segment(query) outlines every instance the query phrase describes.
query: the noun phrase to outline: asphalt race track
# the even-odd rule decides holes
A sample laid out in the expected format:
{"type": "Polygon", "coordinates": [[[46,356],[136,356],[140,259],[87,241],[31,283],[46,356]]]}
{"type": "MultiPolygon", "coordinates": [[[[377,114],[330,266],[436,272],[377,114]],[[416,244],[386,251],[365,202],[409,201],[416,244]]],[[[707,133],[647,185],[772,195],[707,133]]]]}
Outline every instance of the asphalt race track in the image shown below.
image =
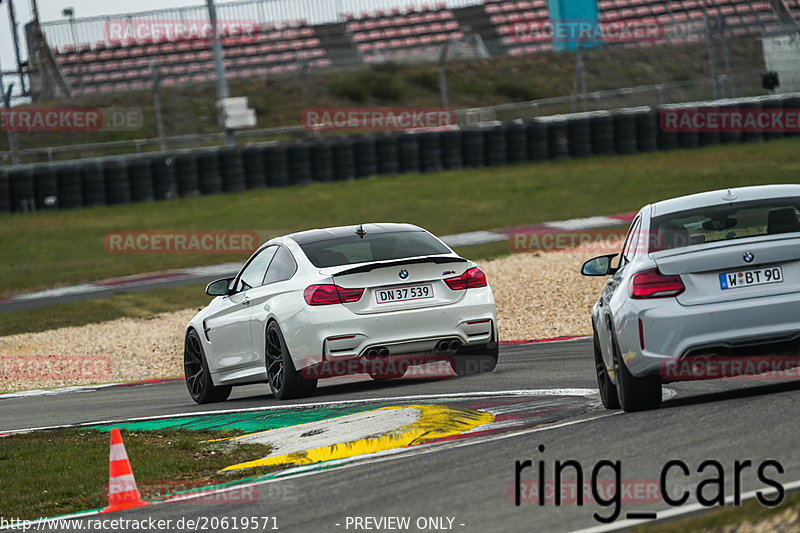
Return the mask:
{"type": "MultiPolygon", "coordinates": [[[[767,486],[758,479],[756,469],[769,459],[779,462],[783,472],[766,465],[764,476],[790,490],[800,477],[800,449],[797,445],[798,427],[795,417],[800,400],[800,381],[747,380],[669,384],[663,408],[657,411],[629,414],[604,410],[595,397],[585,397],[583,407],[566,418],[539,427],[440,444],[408,448],[396,453],[347,462],[334,468],[312,470],[257,484],[257,501],[238,504],[191,500],[140,508],[100,517],[134,519],[173,519],[172,531],[192,531],[175,527],[179,519],[276,517],[267,523],[267,532],[275,525],[283,532],[391,530],[370,521],[356,521],[356,517],[410,517],[409,531],[572,531],[603,526],[592,517],[595,512],[606,517],[619,510],[618,528],[631,513],[652,512],[663,518],[672,508],[667,502],[634,494],[636,488],[657,483],[667,460],[680,458],[691,472],[685,476],[679,468],[670,469],[667,484],[673,500],[685,490],[691,495],[686,505],[695,503],[698,484],[710,478],[723,478],[724,490],[705,482],[705,497],[749,492],[767,486]],[[618,461],[622,483],[634,488],[617,504],[578,506],[568,498],[558,507],[551,500],[540,506],[523,491],[521,506],[514,505],[515,462],[531,459],[533,467],[522,471],[521,478],[535,484],[542,462],[547,480],[553,480],[554,461],[576,460],[585,474],[586,487],[591,486],[593,469],[602,460],[618,461]],[[743,469],[740,488],[735,486],[734,462],[750,460],[753,466],[743,469]],[[721,468],[697,470],[706,460],[718,461],[721,468]]],[[[322,383],[316,396],[294,403],[325,402],[390,398],[402,405],[417,396],[553,389],[596,389],[590,340],[580,341],[502,347],[499,367],[491,374],[444,380],[407,380],[379,383],[366,380],[322,383]]],[[[115,387],[60,395],[0,399],[0,431],[184,413],[292,405],[272,399],[265,384],[236,389],[228,402],[201,407],[191,403],[182,381],[147,385],[115,387]]],[[[609,469],[594,477],[603,480],[614,479],[609,469]]],[[[208,521],[206,530],[223,530],[221,526],[208,521]]]]}

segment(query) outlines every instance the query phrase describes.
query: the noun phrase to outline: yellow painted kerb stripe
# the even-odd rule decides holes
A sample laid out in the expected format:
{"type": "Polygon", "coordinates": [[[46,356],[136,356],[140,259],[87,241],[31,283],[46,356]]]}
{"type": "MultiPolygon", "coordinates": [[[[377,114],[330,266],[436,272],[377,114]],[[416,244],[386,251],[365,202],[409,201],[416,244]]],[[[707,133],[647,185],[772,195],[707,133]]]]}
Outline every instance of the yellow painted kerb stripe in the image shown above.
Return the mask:
{"type": "Polygon", "coordinates": [[[226,467],[222,471],[235,470],[263,466],[287,464],[297,464],[302,465],[366,454],[419,444],[459,434],[492,421],[494,417],[487,412],[456,408],[439,405],[406,405],[385,407],[375,410],[404,409],[412,408],[420,410],[420,416],[415,422],[383,435],[311,449],[300,452],[255,460],[226,467]]]}

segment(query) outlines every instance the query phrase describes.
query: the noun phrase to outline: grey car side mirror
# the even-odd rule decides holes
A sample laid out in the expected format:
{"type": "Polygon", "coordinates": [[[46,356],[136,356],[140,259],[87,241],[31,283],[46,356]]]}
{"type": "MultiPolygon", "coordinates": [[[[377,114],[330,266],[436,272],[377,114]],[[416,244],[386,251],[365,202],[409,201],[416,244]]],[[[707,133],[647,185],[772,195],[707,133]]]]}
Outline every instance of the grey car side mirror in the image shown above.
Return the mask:
{"type": "Polygon", "coordinates": [[[581,274],[585,276],[606,276],[614,273],[616,271],[611,266],[612,259],[619,254],[611,254],[609,255],[600,256],[589,260],[584,263],[581,270],[581,274]]]}
{"type": "Polygon", "coordinates": [[[229,294],[229,289],[230,285],[234,278],[226,278],[222,279],[216,280],[208,284],[206,288],[206,294],[213,296],[224,296],[229,294]]]}

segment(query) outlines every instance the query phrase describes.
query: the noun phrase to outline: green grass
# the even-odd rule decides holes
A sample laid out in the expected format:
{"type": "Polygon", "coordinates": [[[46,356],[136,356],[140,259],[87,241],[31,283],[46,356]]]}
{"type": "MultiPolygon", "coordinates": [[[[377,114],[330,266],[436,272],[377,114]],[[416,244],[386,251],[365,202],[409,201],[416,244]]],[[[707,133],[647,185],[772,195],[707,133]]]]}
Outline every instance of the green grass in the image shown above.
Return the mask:
{"type": "MultiPolygon", "coordinates": [[[[254,191],[123,206],[0,216],[0,246],[6,259],[0,265],[1,297],[48,287],[145,272],[245,260],[243,255],[132,255],[108,254],[104,248],[104,234],[111,230],[257,230],[261,239],[293,230],[372,221],[400,221],[418,224],[440,235],[578,217],[631,212],[652,201],[716,188],[771,183],[796,183],[800,162],[797,158],[798,139],[784,139],[768,143],[720,146],[691,150],[573,160],[426,174],[417,174],[254,191]]],[[[504,243],[499,243],[493,247],[497,254],[504,243]]]]}
{"type": "Polygon", "coordinates": [[[696,517],[683,519],[650,526],[635,527],[632,531],[636,533],[701,533],[711,531],[717,531],[726,526],[740,526],[747,522],[753,523],[765,520],[784,512],[788,509],[800,507],[800,493],[795,493],[787,496],[778,508],[768,508],[762,505],[756,500],[751,500],[738,507],[730,507],[716,508],[696,517]]]}
{"type": "Polygon", "coordinates": [[[126,293],[117,293],[106,298],[80,301],[3,314],[0,323],[0,336],[43,331],[70,326],[79,326],[87,324],[107,321],[125,317],[134,318],[150,318],[160,313],[192,308],[201,308],[207,305],[212,298],[204,293],[205,284],[194,284],[181,287],[126,293]]]}
{"type": "MultiPolygon", "coordinates": [[[[0,452],[0,516],[32,519],[107,506],[109,436],[107,432],[84,429],[65,429],[8,436],[1,439],[0,452]]],[[[268,455],[272,447],[256,444],[231,447],[225,444],[205,441],[242,434],[234,431],[159,430],[151,431],[122,432],[124,442],[142,498],[153,500],[167,494],[266,473],[277,468],[258,468],[222,474],[218,471],[228,466],[268,455]]]]}

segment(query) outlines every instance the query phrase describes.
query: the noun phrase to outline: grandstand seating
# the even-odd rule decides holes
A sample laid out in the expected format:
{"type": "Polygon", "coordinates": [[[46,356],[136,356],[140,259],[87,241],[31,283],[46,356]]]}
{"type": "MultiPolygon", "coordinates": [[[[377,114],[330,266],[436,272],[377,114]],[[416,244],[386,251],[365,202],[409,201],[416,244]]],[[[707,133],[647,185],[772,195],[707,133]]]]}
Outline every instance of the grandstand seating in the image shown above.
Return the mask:
{"type": "MultiPolygon", "coordinates": [[[[163,85],[169,86],[215,79],[211,39],[194,38],[194,39],[111,45],[103,41],[92,46],[85,44],[79,46],[77,52],[72,45],[53,52],[76,95],[144,88],[150,85],[152,78],[150,67],[151,62],[160,69],[163,85]]],[[[249,35],[222,39],[224,61],[229,77],[250,77],[276,73],[291,72],[299,69],[299,60],[306,60],[311,66],[324,67],[331,63],[313,27],[304,25],[286,27],[279,29],[270,24],[249,35]]]]}
{"type": "Polygon", "coordinates": [[[372,13],[364,12],[357,16],[349,13],[344,15],[347,21],[346,29],[365,61],[369,62],[379,58],[384,59],[396,59],[408,56],[412,57],[426,53],[437,53],[443,43],[455,39],[462,39],[464,35],[452,10],[448,9],[445,3],[441,2],[433,7],[424,5],[418,10],[411,5],[405,12],[395,8],[389,12],[379,10],[372,13]]]}
{"type": "MultiPolygon", "coordinates": [[[[444,42],[464,39],[466,32],[481,35],[494,54],[520,55],[552,50],[552,40],[543,32],[530,32],[532,25],[542,27],[549,22],[548,0],[484,0],[480,5],[450,9],[445,2],[402,9],[343,14],[341,22],[314,27],[302,20],[261,26],[251,35],[223,38],[224,61],[229,77],[249,77],[298,71],[302,59],[314,67],[395,59],[427,57],[438,52],[444,42]],[[517,28],[525,28],[528,32],[516,34],[517,28]]],[[[117,44],[102,42],[54,48],[56,59],[76,95],[147,88],[152,81],[151,62],[159,68],[163,84],[167,86],[212,80],[214,76],[212,45],[210,39],[194,38],[171,40],[162,39],[157,41],[117,44]]],[[[663,42],[698,42],[704,40],[705,9],[715,20],[724,19],[725,34],[731,37],[757,36],[778,24],[769,2],[739,0],[597,0],[601,21],[634,20],[656,20],[664,29],[663,42]]],[[[800,0],[786,0],[786,4],[796,15],[800,15],[800,0]]],[[[646,42],[625,44],[629,46],[653,45],[646,42]]]]}

